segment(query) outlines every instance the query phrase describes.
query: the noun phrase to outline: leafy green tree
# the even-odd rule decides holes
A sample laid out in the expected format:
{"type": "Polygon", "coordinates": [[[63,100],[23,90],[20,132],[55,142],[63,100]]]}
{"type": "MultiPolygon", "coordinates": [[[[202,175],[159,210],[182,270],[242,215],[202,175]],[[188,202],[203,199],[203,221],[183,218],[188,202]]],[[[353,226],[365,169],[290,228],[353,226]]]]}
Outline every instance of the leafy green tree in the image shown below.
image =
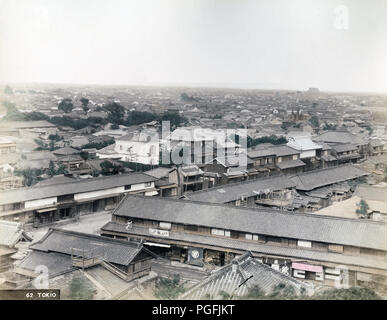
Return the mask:
{"type": "Polygon", "coordinates": [[[73,104],[71,99],[69,98],[65,98],[59,103],[58,108],[60,110],[61,110],[66,113],[70,113],[73,109],[73,104]]]}
{"type": "Polygon", "coordinates": [[[83,96],[80,100],[80,102],[81,102],[83,107],[88,106],[89,102],[89,99],[88,99],[84,97],[83,96]]]}
{"type": "Polygon", "coordinates": [[[100,165],[102,169],[101,172],[104,175],[116,175],[116,174],[124,172],[125,170],[123,166],[117,165],[106,160],[107,161],[102,162],[100,165]]]}
{"type": "Polygon", "coordinates": [[[358,206],[358,210],[357,208],[356,213],[360,215],[362,217],[367,217],[368,215],[369,206],[366,201],[362,199],[357,206],[358,206]]]}
{"type": "Polygon", "coordinates": [[[108,121],[111,123],[115,124],[120,125],[124,123],[125,109],[123,106],[118,103],[114,102],[107,104],[104,108],[108,113],[108,121]]]}
{"type": "Polygon", "coordinates": [[[41,180],[40,176],[44,173],[42,170],[38,169],[32,169],[28,168],[23,170],[14,172],[16,173],[14,174],[18,176],[23,176],[24,185],[28,187],[33,185],[40,181],[41,180]]]}
{"type": "Polygon", "coordinates": [[[88,160],[90,156],[90,154],[86,151],[82,151],[80,152],[80,156],[81,156],[83,160],[88,160]]]}
{"type": "Polygon", "coordinates": [[[73,278],[70,284],[69,291],[69,298],[73,300],[93,300],[95,294],[92,286],[89,281],[84,278],[78,277],[77,278],[73,278]]]}
{"type": "Polygon", "coordinates": [[[50,134],[48,137],[49,140],[54,141],[54,142],[59,141],[61,140],[61,136],[60,136],[57,134],[50,134]]]}
{"type": "Polygon", "coordinates": [[[159,120],[162,121],[169,121],[171,130],[173,130],[177,127],[181,125],[185,125],[188,123],[188,119],[184,117],[177,113],[173,112],[166,112],[162,114],[159,120]]]}
{"type": "Polygon", "coordinates": [[[165,278],[159,278],[156,284],[154,292],[155,296],[160,299],[167,300],[171,300],[175,299],[185,291],[184,287],[180,282],[180,278],[179,274],[175,274],[173,277],[165,278]]]}
{"type": "Polygon", "coordinates": [[[149,112],[133,111],[131,112],[130,112],[127,118],[126,123],[128,125],[137,125],[150,122],[156,120],[157,120],[157,116],[154,114],[149,112]]]}
{"type": "Polygon", "coordinates": [[[47,173],[50,177],[52,177],[56,175],[56,170],[54,162],[51,160],[50,159],[49,167],[47,173]]]}
{"type": "Polygon", "coordinates": [[[314,128],[315,127],[318,128],[319,126],[319,120],[317,116],[312,116],[310,120],[310,122],[314,128]]]}
{"type": "Polygon", "coordinates": [[[89,101],[89,99],[88,99],[84,97],[83,96],[80,100],[81,104],[82,102],[82,107],[85,113],[86,113],[91,109],[88,107],[89,101]]]}

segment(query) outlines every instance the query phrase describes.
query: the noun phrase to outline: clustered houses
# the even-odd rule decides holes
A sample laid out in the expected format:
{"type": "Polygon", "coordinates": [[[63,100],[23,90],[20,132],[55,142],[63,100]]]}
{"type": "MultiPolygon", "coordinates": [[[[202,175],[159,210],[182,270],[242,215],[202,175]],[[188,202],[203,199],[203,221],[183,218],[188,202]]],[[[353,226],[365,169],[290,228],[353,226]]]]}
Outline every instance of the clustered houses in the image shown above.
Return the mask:
{"type": "Polygon", "coordinates": [[[235,255],[242,254],[247,250],[264,263],[278,269],[286,265],[289,275],[324,285],[332,285],[346,276],[350,285],[354,285],[375,281],[386,283],[387,257],[386,224],[372,221],[328,217],[305,214],[288,213],[267,209],[258,211],[254,209],[156,197],[145,198],[128,194],[113,213],[112,221],[101,228],[102,235],[129,240],[140,239],[151,243],[154,248],[159,247],[159,254],[163,253],[171,259],[189,263],[193,260],[188,256],[195,251],[193,264],[198,265],[198,257],[202,264],[213,264],[222,265],[230,263],[235,255]]]}
{"type": "Polygon", "coordinates": [[[223,185],[208,189],[186,194],[184,198],[195,201],[199,201],[211,203],[226,204],[256,208],[263,207],[272,207],[284,210],[306,212],[312,212],[329,205],[333,202],[348,199],[352,194],[355,188],[349,183],[368,174],[353,166],[347,165],[334,168],[330,168],[312,171],[290,176],[283,175],[277,176],[271,176],[254,180],[240,182],[223,185]]]}
{"type": "Polygon", "coordinates": [[[285,176],[276,176],[267,178],[248,181],[238,183],[234,183],[216,187],[209,189],[187,194],[184,198],[194,201],[222,204],[228,204],[236,206],[253,207],[259,206],[257,205],[279,207],[285,207],[291,203],[295,192],[296,183],[285,176]]]}
{"type": "Polygon", "coordinates": [[[21,222],[32,223],[36,226],[52,223],[64,219],[74,218],[83,213],[87,213],[111,209],[121,200],[124,194],[129,193],[143,194],[147,196],[158,195],[155,185],[156,178],[150,176],[142,173],[131,173],[114,176],[110,176],[91,179],[87,179],[71,180],[67,182],[58,182],[54,184],[37,186],[4,191],[0,192],[0,219],[5,220],[16,220],[21,222]]]}

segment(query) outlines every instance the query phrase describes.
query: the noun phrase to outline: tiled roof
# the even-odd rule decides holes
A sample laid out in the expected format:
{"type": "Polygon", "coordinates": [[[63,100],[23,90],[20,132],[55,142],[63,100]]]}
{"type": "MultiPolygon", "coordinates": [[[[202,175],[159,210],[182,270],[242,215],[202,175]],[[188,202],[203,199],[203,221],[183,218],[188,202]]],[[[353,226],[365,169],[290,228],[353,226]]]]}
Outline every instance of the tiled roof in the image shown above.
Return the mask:
{"type": "MultiPolygon", "coordinates": [[[[339,254],[325,251],[307,250],[297,247],[286,247],[277,245],[273,245],[256,241],[245,241],[231,238],[217,237],[206,235],[172,231],[169,232],[169,237],[158,237],[149,233],[149,228],[134,226],[129,230],[125,229],[125,225],[112,222],[110,222],[102,227],[101,230],[121,233],[129,235],[135,235],[141,237],[153,238],[152,241],[168,244],[172,242],[181,242],[185,243],[190,242],[192,246],[201,247],[206,246],[237,250],[241,252],[248,250],[259,256],[262,255],[270,255],[280,257],[320,262],[326,262],[338,264],[346,264],[371,268],[375,268],[387,270],[387,262],[383,259],[366,256],[339,254]]],[[[331,219],[344,219],[335,217],[324,217],[331,219]]]]}
{"type": "Polygon", "coordinates": [[[68,255],[72,255],[72,249],[78,249],[86,251],[94,251],[104,255],[103,256],[105,261],[116,264],[128,266],[134,258],[143,250],[143,245],[138,243],[128,241],[118,240],[100,236],[57,229],[50,229],[46,235],[41,240],[30,247],[32,249],[36,251],[50,252],[54,252],[68,255]]]}
{"type": "Polygon", "coordinates": [[[23,237],[24,233],[23,227],[21,223],[8,221],[0,221],[0,245],[11,247],[12,247],[23,237]]]}
{"type": "Polygon", "coordinates": [[[241,297],[246,296],[250,288],[258,287],[266,294],[271,293],[276,285],[285,285],[293,288],[296,295],[300,294],[302,287],[307,292],[312,290],[312,286],[295,279],[271,268],[255,259],[249,254],[245,254],[233,260],[232,263],[218,270],[197,285],[196,285],[181,296],[180,299],[200,300],[209,298],[214,299],[222,299],[222,293],[226,293],[230,296],[235,297],[241,297]]]}
{"type": "Polygon", "coordinates": [[[296,185],[296,190],[309,191],[321,187],[330,185],[332,184],[354,179],[363,176],[367,175],[367,173],[351,165],[346,165],[337,167],[329,168],[307,172],[294,176],[290,178],[296,185]]]}
{"type": "Polygon", "coordinates": [[[295,159],[297,160],[282,161],[284,162],[277,163],[277,167],[281,169],[285,169],[299,167],[307,165],[301,160],[299,159],[295,159]]]}
{"type": "Polygon", "coordinates": [[[326,217],[307,214],[287,213],[276,210],[248,208],[198,202],[155,197],[146,197],[127,195],[114,212],[113,215],[183,224],[201,226],[258,234],[329,243],[387,250],[386,226],[378,222],[326,217]]]}
{"type": "Polygon", "coordinates": [[[241,198],[241,196],[248,196],[248,197],[256,195],[258,192],[268,190],[275,191],[295,187],[295,183],[285,176],[279,176],[277,177],[273,177],[262,179],[253,180],[237,183],[229,184],[217,187],[195,192],[191,193],[186,196],[191,200],[196,201],[200,201],[212,203],[225,203],[237,200],[241,198]]]}
{"type": "Polygon", "coordinates": [[[53,197],[62,195],[93,191],[140,183],[156,181],[157,179],[143,173],[130,173],[128,174],[123,174],[119,175],[77,180],[65,183],[59,182],[58,184],[46,186],[36,186],[28,188],[22,188],[4,191],[0,192],[0,204],[14,203],[24,201],[53,197]]]}

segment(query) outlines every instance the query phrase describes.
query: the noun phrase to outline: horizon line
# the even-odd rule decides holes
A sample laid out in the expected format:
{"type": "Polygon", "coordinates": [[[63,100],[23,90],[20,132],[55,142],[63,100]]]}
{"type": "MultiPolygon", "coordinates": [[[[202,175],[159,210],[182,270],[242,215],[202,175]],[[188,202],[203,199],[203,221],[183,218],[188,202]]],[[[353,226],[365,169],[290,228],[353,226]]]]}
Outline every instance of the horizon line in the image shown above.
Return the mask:
{"type": "Polygon", "coordinates": [[[342,90],[334,89],[322,90],[316,86],[311,86],[303,89],[277,88],[268,88],[260,87],[256,84],[252,83],[179,83],[162,83],[158,82],[150,83],[136,83],[138,84],[130,83],[125,84],[123,83],[118,84],[96,83],[87,83],[65,82],[28,81],[26,82],[16,81],[18,82],[10,81],[0,81],[1,86],[12,85],[39,85],[62,86],[62,85],[84,87],[88,86],[103,87],[141,87],[150,88],[154,87],[159,88],[181,88],[188,89],[192,88],[199,89],[220,89],[239,90],[252,91],[256,90],[263,91],[281,91],[302,92],[306,92],[311,88],[317,88],[320,93],[356,94],[374,94],[387,95],[387,91],[366,91],[342,90]]]}

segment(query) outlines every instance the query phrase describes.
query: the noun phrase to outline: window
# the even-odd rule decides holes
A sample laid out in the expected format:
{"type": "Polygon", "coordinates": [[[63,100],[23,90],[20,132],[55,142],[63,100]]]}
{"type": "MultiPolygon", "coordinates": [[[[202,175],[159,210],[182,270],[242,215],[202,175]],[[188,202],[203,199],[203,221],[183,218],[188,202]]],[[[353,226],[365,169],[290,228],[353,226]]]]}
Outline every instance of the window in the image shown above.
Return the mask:
{"type": "Polygon", "coordinates": [[[194,232],[198,231],[198,227],[194,225],[185,225],[184,228],[185,230],[190,231],[194,231],[194,232]]]}
{"type": "Polygon", "coordinates": [[[309,241],[298,240],[297,243],[298,246],[303,247],[310,248],[312,247],[312,243],[309,241]]]}
{"type": "Polygon", "coordinates": [[[230,231],[225,231],[225,235],[226,237],[230,237],[231,236],[230,231]]]}
{"type": "Polygon", "coordinates": [[[152,186],[152,182],[146,182],[145,185],[145,187],[151,187],[152,186]]]}
{"type": "Polygon", "coordinates": [[[281,163],[282,161],[282,157],[278,157],[278,163],[281,163]]]}
{"type": "Polygon", "coordinates": [[[211,229],[211,234],[214,235],[220,236],[224,236],[225,234],[224,230],[216,229],[211,229]]]}
{"type": "Polygon", "coordinates": [[[131,185],[126,185],[125,188],[125,190],[131,190],[131,185]]]}
{"type": "Polygon", "coordinates": [[[253,235],[253,239],[254,241],[258,241],[259,239],[258,235],[253,235]]]}
{"type": "Polygon", "coordinates": [[[161,222],[160,221],[159,226],[160,228],[170,230],[171,228],[171,223],[161,222]]]}
{"type": "Polygon", "coordinates": [[[298,159],[298,155],[293,155],[293,160],[297,160],[298,159]]]}
{"type": "Polygon", "coordinates": [[[343,253],[344,249],[342,245],[338,245],[330,244],[328,246],[328,250],[333,252],[342,253],[343,253]]]}
{"type": "Polygon", "coordinates": [[[245,234],[245,239],[249,240],[253,240],[253,235],[251,234],[245,234]]]}

